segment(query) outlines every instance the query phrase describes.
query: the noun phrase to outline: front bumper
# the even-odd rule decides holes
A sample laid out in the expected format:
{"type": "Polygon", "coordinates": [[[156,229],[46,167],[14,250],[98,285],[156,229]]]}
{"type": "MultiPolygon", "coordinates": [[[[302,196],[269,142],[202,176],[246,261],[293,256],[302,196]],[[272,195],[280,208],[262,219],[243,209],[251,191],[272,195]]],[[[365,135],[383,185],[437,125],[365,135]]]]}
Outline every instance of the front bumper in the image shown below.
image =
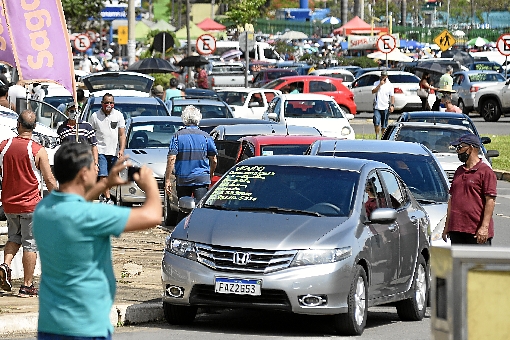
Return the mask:
{"type": "Polygon", "coordinates": [[[347,300],[353,276],[352,263],[351,258],[331,264],[305,266],[286,269],[266,274],[257,274],[215,271],[208,267],[199,263],[170,253],[165,251],[162,262],[162,274],[163,302],[172,304],[235,308],[258,308],[291,311],[295,313],[306,314],[327,315],[343,313],[347,312],[347,300]],[[258,296],[214,293],[214,285],[216,277],[221,278],[262,280],[261,295],[258,296]],[[317,306],[307,306],[298,300],[308,295],[323,297],[325,301],[317,306]],[[173,297],[170,293],[171,286],[176,291],[182,292],[181,296],[173,297]]]}

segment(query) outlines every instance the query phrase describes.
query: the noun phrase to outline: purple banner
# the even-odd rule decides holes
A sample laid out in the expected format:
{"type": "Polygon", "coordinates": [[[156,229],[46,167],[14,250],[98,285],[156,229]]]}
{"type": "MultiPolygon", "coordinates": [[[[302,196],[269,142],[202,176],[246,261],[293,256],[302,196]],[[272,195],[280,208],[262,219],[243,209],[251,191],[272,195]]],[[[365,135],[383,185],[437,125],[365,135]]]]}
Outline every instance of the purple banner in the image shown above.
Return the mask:
{"type": "Polygon", "coordinates": [[[43,82],[47,81],[59,83],[75,95],[74,64],[66,25],[62,7],[60,0],[3,0],[6,11],[6,20],[11,38],[14,56],[20,80],[43,82]]]}
{"type": "Polygon", "coordinates": [[[3,2],[0,0],[0,62],[8,64],[11,66],[15,66],[15,60],[12,48],[11,41],[7,27],[5,17],[3,2]]]}

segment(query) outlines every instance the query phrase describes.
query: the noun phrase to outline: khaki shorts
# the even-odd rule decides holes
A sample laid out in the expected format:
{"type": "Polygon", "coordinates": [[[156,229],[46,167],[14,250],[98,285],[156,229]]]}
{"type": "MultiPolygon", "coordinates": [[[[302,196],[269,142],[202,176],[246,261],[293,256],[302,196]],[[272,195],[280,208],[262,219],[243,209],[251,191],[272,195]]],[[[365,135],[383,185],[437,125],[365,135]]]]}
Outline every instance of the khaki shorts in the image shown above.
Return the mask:
{"type": "Polygon", "coordinates": [[[33,213],[29,213],[11,214],[6,213],[8,230],[8,241],[11,242],[22,245],[24,250],[30,252],[37,252],[37,247],[35,241],[33,237],[32,228],[32,221],[33,213]]]}

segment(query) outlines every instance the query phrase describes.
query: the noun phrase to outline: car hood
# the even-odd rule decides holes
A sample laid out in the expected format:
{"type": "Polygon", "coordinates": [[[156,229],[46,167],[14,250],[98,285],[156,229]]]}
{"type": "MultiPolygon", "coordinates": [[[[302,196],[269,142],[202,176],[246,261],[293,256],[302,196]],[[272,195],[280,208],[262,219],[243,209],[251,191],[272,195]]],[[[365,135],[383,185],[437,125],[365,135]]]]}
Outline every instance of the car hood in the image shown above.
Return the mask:
{"type": "Polygon", "coordinates": [[[145,165],[149,167],[153,172],[156,178],[163,178],[166,168],[167,158],[168,152],[168,148],[158,148],[136,149],[126,149],[125,154],[130,156],[129,160],[133,163],[140,165],[145,165]]]}
{"type": "Polygon", "coordinates": [[[177,228],[172,235],[177,238],[186,238],[186,231],[188,240],[204,244],[248,248],[271,249],[277,250],[294,249],[308,249],[336,227],[345,227],[347,218],[317,217],[301,215],[279,214],[260,212],[230,211],[223,211],[201,208],[197,208],[192,213],[188,224],[183,228],[177,228]]]}
{"type": "Polygon", "coordinates": [[[434,153],[434,155],[437,159],[442,167],[445,171],[452,171],[454,172],[459,166],[463,164],[463,163],[459,161],[457,154],[449,153],[434,153]]]}
{"type": "Polygon", "coordinates": [[[348,120],[344,118],[293,118],[287,117],[286,120],[287,124],[302,126],[314,127],[320,132],[322,136],[337,138],[348,139],[355,139],[355,134],[348,120]],[[349,127],[351,131],[349,135],[342,135],[341,132],[342,128],[346,126],[349,127]]]}

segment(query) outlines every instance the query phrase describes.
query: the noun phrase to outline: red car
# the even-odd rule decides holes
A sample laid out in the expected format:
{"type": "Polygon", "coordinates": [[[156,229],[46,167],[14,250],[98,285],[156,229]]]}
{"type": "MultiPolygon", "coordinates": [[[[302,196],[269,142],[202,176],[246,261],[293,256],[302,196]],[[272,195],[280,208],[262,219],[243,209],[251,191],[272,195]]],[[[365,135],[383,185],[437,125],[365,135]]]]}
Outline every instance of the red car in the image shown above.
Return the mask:
{"type": "Polygon", "coordinates": [[[287,135],[258,135],[256,136],[248,136],[240,138],[238,141],[220,140],[216,140],[215,143],[218,150],[218,165],[222,165],[217,167],[212,180],[212,184],[216,183],[226,171],[239,162],[248,158],[256,156],[285,155],[303,155],[308,149],[311,144],[317,140],[333,139],[329,137],[315,136],[287,135]]]}
{"type": "Polygon", "coordinates": [[[262,88],[274,89],[279,90],[285,93],[292,85],[296,85],[297,90],[301,93],[311,93],[327,95],[333,98],[342,109],[348,113],[355,114],[357,109],[354,100],[354,95],[343,83],[342,79],[323,76],[314,76],[308,75],[306,76],[292,76],[280,78],[262,86],[262,88]]]}

